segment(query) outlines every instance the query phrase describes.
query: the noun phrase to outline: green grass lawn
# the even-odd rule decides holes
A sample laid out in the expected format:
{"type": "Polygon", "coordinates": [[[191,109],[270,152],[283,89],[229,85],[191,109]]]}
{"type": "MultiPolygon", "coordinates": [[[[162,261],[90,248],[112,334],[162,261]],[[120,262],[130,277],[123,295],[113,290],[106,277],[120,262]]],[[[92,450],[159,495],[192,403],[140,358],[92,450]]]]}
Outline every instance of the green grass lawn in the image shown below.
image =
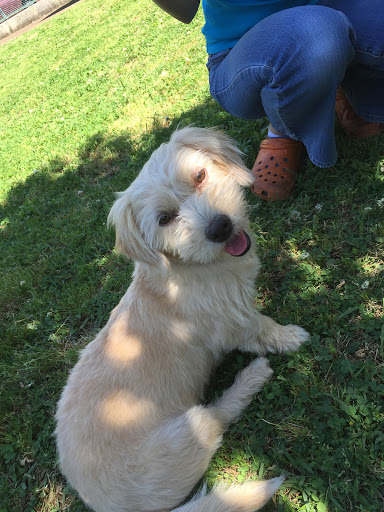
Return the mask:
{"type": "MultiPolygon", "coordinates": [[[[237,140],[251,167],[267,123],[236,120],[220,109],[209,96],[201,12],[190,26],[182,25],[160,11],[150,0],[105,1],[85,0],[46,23],[0,47],[0,327],[1,337],[0,350],[0,512],[87,510],[58,472],[53,434],[55,405],[80,349],[93,338],[129,285],[133,265],[113,253],[114,233],[106,229],[106,218],[116,191],[126,188],[155,148],[179,125],[217,126],[237,140]]],[[[295,194],[285,202],[267,204],[247,193],[251,219],[263,267],[258,280],[257,307],[280,322],[302,324],[313,337],[296,355],[269,357],[276,375],[227,434],[205,477],[209,484],[219,481],[240,482],[248,478],[265,478],[285,473],[288,479],[267,511],[380,511],[384,509],[384,372],[383,368],[384,348],[384,137],[351,141],[336,127],[339,160],[333,168],[320,170],[304,159],[295,194]]],[[[213,377],[208,399],[229,386],[237,372],[252,359],[251,355],[235,353],[228,356],[213,377]]]]}

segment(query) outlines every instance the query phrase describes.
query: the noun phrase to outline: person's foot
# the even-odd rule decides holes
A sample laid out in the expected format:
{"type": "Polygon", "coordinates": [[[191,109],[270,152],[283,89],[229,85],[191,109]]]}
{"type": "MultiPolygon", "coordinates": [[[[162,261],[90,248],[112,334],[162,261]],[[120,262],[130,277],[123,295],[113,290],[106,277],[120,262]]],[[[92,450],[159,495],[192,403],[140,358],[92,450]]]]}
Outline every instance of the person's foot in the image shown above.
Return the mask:
{"type": "Polygon", "coordinates": [[[303,147],[303,143],[295,140],[283,137],[267,138],[261,142],[259,152],[252,170],[254,181],[251,189],[254,194],[262,199],[269,201],[274,201],[288,198],[293,190],[303,147]]]}
{"type": "Polygon", "coordinates": [[[347,136],[354,138],[364,138],[378,135],[384,131],[384,124],[368,122],[360,117],[355,113],[347,99],[343,89],[338,89],[336,95],[336,104],[335,108],[342,127],[347,136]]]}

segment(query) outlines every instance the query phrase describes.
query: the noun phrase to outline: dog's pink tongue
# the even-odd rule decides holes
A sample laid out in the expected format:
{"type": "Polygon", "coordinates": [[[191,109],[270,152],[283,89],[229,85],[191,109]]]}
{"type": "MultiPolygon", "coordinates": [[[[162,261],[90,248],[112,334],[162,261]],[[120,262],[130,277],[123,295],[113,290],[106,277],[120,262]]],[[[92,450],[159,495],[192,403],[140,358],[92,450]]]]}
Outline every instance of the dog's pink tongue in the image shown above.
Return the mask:
{"type": "Polygon", "coordinates": [[[241,231],[233,238],[226,244],[225,249],[226,252],[233,256],[240,256],[244,254],[248,251],[249,247],[249,239],[243,231],[241,231]]]}

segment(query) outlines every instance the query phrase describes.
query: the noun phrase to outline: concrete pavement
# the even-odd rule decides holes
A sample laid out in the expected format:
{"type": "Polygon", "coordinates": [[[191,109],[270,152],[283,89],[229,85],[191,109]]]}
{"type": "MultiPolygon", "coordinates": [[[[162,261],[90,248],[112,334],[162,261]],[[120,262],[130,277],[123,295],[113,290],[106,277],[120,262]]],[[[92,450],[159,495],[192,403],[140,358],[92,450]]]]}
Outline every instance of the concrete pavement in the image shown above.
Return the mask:
{"type": "Polygon", "coordinates": [[[27,30],[43,20],[56,11],[61,10],[70,5],[77,2],[77,0],[39,0],[38,2],[32,5],[0,24],[0,44],[5,42],[13,38],[19,33],[25,32],[27,30]]]}

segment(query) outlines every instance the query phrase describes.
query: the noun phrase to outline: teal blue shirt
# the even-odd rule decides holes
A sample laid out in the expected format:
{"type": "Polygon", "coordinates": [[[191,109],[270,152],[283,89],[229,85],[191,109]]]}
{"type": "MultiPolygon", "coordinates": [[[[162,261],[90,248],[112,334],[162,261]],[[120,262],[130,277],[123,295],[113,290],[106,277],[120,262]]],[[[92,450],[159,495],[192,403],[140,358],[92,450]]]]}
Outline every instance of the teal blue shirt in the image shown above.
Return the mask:
{"type": "Polygon", "coordinates": [[[282,10],[298,6],[313,4],[317,4],[319,0],[215,0],[202,0],[202,4],[205,18],[205,24],[202,31],[206,39],[208,53],[211,54],[233,47],[236,43],[250,28],[263,19],[272,14],[282,10]]]}

